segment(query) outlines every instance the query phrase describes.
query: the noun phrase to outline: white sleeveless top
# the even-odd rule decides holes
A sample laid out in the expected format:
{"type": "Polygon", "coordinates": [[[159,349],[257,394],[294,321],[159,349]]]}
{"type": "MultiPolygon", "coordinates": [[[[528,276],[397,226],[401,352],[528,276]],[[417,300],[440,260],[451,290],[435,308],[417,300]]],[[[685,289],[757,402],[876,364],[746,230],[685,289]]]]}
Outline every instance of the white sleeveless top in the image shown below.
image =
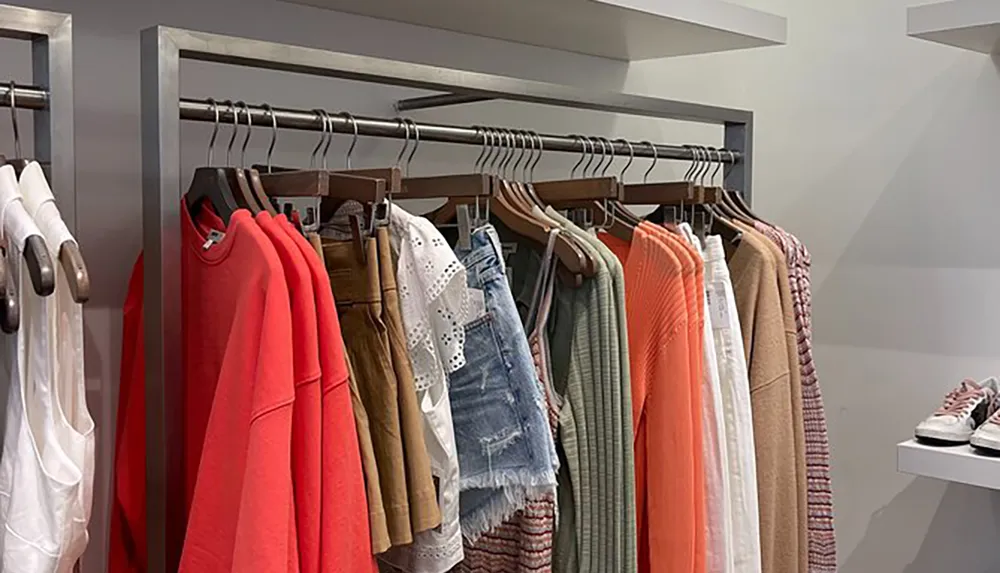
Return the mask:
{"type": "Polygon", "coordinates": [[[41,231],[50,253],[56,273],[55,293],[45,301],[49,306],[48,344],[52,359],[55,421],[60,445],[83,476],[71,514],[72,538],[60,557],[59,572],[69,572],[85,550],[89,539],[87,528],[92,510],[95,451],[94,423],[87,406],[84,365],[83,316],[81,304],[73,300],[66,274],[59,263],[60,247],[67,242],[76,242],[59,213],[54,197],[40,165],[32,161],[21,174],[19,184],[26,209],[41,231]]]}
{"type": "Polygon", "coordinates": [[[62,448],[53,384],[53,363],[50,342],[50,302],[36,295],[23,265],[22,248],[27,236],[41,233],[23,207],[13,168],[8,165],[0,168],[0,222],[8,247],[8,267],[12,284],[16,285],[21,306],[21,324],[17,334],[0,336],[0,376],[9,383],[4,440],[0,466],[0,547],[4,573],[31,573],[59,571],[61,556],[73,538],[72,514],[77,503],[83,473],[62,448]]]}

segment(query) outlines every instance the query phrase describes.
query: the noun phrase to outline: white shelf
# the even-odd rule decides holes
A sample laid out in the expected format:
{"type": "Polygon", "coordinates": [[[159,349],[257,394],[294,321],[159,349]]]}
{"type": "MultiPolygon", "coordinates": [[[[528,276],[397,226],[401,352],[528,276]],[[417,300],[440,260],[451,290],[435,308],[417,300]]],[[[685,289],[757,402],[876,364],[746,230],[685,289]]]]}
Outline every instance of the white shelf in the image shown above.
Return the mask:
{"type": "Polygon", "coordinates": [[[897,444],[897,470],[904,473],[992,489],[1000,490],[1000,457],[989,457],[975,452],[972,447],[967,445],[942,447],[925,445],[912,440],[897,444]]]}
{"type": "Polygon", "coordinates": [[[334,10],[528,44],[623,60],[636,60],[725,51],[782,44],[786,43],[787,23],[785,18],[720,0],[406,0],[282,0],[334,10]]]}
{"type": "Polygon", "coordinates": [[[1000,0],[951,0],[949,1],[912,7],[907,10],[907,29],[910,36],[986,54],[990,54],[1000,51],[1000,0]]]}

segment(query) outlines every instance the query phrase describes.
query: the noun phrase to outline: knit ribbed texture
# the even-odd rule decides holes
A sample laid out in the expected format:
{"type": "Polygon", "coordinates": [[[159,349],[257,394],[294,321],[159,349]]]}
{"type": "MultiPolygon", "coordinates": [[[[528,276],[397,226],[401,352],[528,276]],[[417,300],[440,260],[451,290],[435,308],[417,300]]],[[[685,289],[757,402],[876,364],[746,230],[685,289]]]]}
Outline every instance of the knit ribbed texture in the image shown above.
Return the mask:
{"type": "MultiPolygon", "coordinates": [[[[697,454],[694,459],[694,474],[697,486],[704,493],[705,475],[704,458],[703,454],[704,432],[702,421],[702,382],[704,375],[704,273],[703,262],[695,249],[679,235],[658,226],[650,225],[650,228],[664,247],[671,249],[682,265],[687,306],[689,363],[691,371],[690,387],[691,395],[691,416],[694,442],[697,454]]],[[[695,560],[693,573],[702,573],[706,571],[707,546],[706,541],[706,504],[703,497],[702,502],[695,505],[694,511],[696,532],[694,554],[695,560]]]]}
{"type": "Polygon", "coordinates": [[[599,240],[570,222],[550,208],[545,214],[564,225],[564,229],[587,246],[608,270],[610,298],[600,306],[610,308],[610,316],[604,319],[609,335],[605,338],[610,345],[601,360],[608,365],[609,382],[601,387],[603,417],[606,421],[605,431],[610,432],[611,446],[605,465],[609,478],[602,506],[606,508],[605,553],[612,560],[605,563],[606,570],[634,573],[637,567],[635,542],[636,532],[634,460],[632,447],[631,384],[628,362],[628,344],[625,302],[624,272],[618,257],[599,240]]]}
{"type": "Polygon", "coordinates": [[[625,301],[629,342],[635,454],[638,571],[690,572],[695,570],[697,537],[704,532],[697,529],[696,507],[704,505],[704,492],[695,470],[700,453],[700,443],[696,448],[692,410],[692,373],[688,341],[687,300],[681,264],[672,251],[659,242],[647,223],[635,228],[631,245],[605,233],[599,237],[622,261],[625,274],[625,301]]]}
{"type": "Polygon", "coordinates": [[[760,519],[762,569],[764,573],[804,573],[806,547],[800,544],[800,533],[806,529],[806,523],[799,513],[800,482],[799,463],[800,458],[804,478],[804,457],[797,452],[795,404],[802,401],[793,391],[789,357],[778,279],[777,262],[769,249],[767,240],[754,231],[747,229],[729,264],[748,364],[752,405],[760,519]]]}
{"type": "Polygon", "coordinates": [[[782,229],[757,222],[755,227],[783,250],[787,263],[797,331],[797,355],[801,378],[804,426],[806,446],[806,463],[808,499],[808,533],[809,573],[835,573],[837,564],[833,498],[830,474],[830,457],[827,425],[822,394],[813,358],[811,320],[811,286],[810,279],[811,257],[805,246],[793,235],[782,229]]]}
{"type": "Polygon", "coordinates": [[[795,456],[794,461],[797,485],[796,500],[798,516],[798,571],[804,573],[808,572],[808,534],[807,481],[805,455],[806,450],[803,417],[801,378],[798,361],[797,337],[787,264],[783,253],[779,247],[749,225],[743,225],[737,222],[746,234],[752,234],[764,246],[775,263],[778,292],[780,298],[792,402],[792,430],[795,443],[795,456]]]}

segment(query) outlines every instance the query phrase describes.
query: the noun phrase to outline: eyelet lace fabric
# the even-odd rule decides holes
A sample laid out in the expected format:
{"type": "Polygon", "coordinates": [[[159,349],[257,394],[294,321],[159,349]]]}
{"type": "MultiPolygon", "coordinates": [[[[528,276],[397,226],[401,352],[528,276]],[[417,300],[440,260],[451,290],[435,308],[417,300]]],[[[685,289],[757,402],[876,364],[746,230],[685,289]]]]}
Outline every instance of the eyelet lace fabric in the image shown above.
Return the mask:
{"type": "Polygon", "coordinates": [[[396,207],[392,213],[390,227],[394,253],[398,255],[397,278],[401,307],[417,391],[425,390],[437,382],[445,382],[447,375],[465,366],[464,346],[465,338],[464,326],[467,321],[469,309],[469,297],[466,285],[466,271],[438,230],[426,219],[410,215],[396,207]]]}
{"type": "Polygon", "coordinates": [[[392,549],[381,556],[382,561],[404,571],[416,573],[442,573],[451,569],[464,558],[460,521],[459,494],[459,465],[447,386],[447,375],[465,366],[465,325],[468,320],[469,304],[465,269],[439,231],[426,219],[412,215],[395,205],[390,214],[390,240],[395,260],[400,309],[417,392],[424,417],[424,430],[431,456],[432,472],[439,481],[438,493],[442,519],[441,527],[417,534],[412,545],[392,549]]]}

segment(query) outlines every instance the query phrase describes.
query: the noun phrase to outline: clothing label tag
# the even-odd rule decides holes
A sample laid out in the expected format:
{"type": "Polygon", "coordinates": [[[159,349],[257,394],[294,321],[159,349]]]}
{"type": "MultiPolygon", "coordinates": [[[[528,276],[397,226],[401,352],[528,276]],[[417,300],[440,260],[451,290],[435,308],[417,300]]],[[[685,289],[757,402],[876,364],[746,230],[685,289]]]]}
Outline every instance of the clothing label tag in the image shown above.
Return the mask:
{"type": "Polygon", "coordinates": [[[207,250],[216,244],[222,241],[226,234],[215,230],[213,230],[208,233],[205,243],[203,245],[203,250],[207,250]]]}
{"type": "Polygon", "coordinates": [[[726,283],[718,282],[714,282],[706,287],[706,293],[713,330],[728,330],[730,327],[730,312],[726,302],[725,293],[726,283]]]}
{"type": "Polygon", "coordinates": [[[467,290],[469,299],[468,304],[468,322],[471,322],[485,315],[486,314],[485,297],[482,290],[474,288],[468,288],[467,290]]]}
{"type": "Polygon", "coordinates": [[[463,205],[456,206],[456,216],[458,228],[458,246],[460,249],[467,250],[471,249],[471,237],[472,233],[471,218],[468,205],[463,205]]]}

